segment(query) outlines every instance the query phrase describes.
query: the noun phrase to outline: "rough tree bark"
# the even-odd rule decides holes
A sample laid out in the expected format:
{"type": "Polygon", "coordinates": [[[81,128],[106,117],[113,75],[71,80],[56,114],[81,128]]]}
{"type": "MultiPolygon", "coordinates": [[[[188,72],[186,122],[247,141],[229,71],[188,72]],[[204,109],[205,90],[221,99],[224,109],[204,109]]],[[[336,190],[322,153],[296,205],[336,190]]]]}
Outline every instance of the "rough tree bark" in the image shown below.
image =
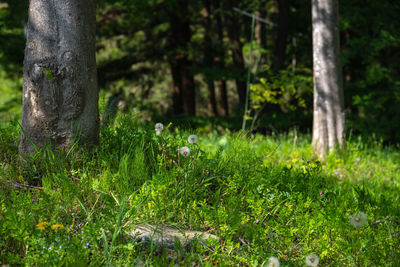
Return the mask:
{"type": "Polygon", "coordinates": [[[313,35],[314,101],[314,113],[312,145],[317,154],[322,157],[328,152],[332,151],[337,144],[341,149],[344,145],[345,119],[342,79],[342,69],[340,59],[339,40],[338,17],[338,0],[312,0],[312,17],[313,35]]]}
{"type": "Polygon", "coordinates": [[[64,1],[42,0],[30,0],[29,16],[26,28],[26,41],[23,82],[22,129],[19,149],[21,153],[31,154],[38,147],[43,147],[46,143],[54,147],[67,148],[76,140],[83,144],[96,144],[98,140],[99,123],[97,78],[95,54],[95,0],[74,0],[64,1]]]}

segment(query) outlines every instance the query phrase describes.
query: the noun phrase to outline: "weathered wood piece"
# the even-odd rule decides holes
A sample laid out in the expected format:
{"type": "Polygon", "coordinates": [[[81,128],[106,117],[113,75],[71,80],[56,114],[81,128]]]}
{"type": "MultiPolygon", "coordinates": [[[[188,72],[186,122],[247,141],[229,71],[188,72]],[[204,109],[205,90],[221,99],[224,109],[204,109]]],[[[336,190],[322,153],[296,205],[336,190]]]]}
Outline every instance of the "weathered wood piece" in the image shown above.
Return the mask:
{"type": "Polygon", "coordinates": [[[139,239],[146,244],[152,243],[154,244],[172,249],[175,247],[175,240],[177,239],[183,247],[187,247],[196,240],[202,244],[206,244],[207,240],[211,239],[218,240],[220,239],[216,236],[206,232],[186,230],[179,230],[171,227],[165,226],[143,225],[137,225],[135,229],[131,233],[133,237],[139,239]]]}

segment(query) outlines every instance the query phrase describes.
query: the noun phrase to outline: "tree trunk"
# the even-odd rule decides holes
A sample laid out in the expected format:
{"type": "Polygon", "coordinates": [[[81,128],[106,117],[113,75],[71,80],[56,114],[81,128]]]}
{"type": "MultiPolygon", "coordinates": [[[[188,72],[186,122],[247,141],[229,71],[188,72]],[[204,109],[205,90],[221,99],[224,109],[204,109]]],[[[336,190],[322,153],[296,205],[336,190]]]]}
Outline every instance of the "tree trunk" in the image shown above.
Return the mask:
{"type": "Polygon", "coordinates": [[[219,89],[220,94],[219,101],[219,106],[222,107],[222,114],[225,116],[229,116],[229,107],[228,100],[227,85],[225,80],[221,80],[217,82],[217,85],[219,89]]]}
{"type": "Polygon", "coordinates": [[[286,53],[287,41],[289,29],[289,5],[288,0],[278,0],[278,27],[277,38],[275,44],[273,63],[273,70],[280,70],[284,65],[284,61],[286,53]]]}
{"type": "Polygon", "coordinates": [[[184,113],[183,112],[182,95],[182,85],[180,73],[180,67],[179,60],[172,58],[174,59],[170,59],[170,63],[172,78],[172,92],[173,108],[173,112],[175,115],[184,113]]]}
{"type": "Polygon", "coordinates": [[[345,120],[343,92],[342,71],[340,59],[339,42],[338,15],[338,4],[337,0],[312,0],[313,49],[314,79],[314,105],[313,138],[312,143],[316,153],[322,157],[328,152],[332,151],[337,144],[341,149],[344,145],[345,120]]]}
{"type": "Polygon", "coordinates": [[[183,102],[183,111],[184,113],[189,115],[194,116],[196,115],[195,100],[195,90],[194,77],[192,73],[190,73],[189,69],[190,65],[188,59],[184,58],[181,63],[181,70],[180,74],[181,74],[182,85],[181,89],[183,102]]]}
{"type": "Polygon", "coordinates": [[[239,99],[240,106],[244,108],[246,100],[246,80],[245,82],[246,72],[245,65],[244,61],[242,48],[242,44],[240,40],[240,30],[241,26],[238,22],[238,18],[234,17],[233,4],[231,0],[227,0],[224,7],[227,13],[225,17],[225,23],[229,39],[230,39],[230,44],[232,48],[232,53],[233,63],[235,70],[237,76],[235,80],[239,99]]]}
{"type": "Polygon", "coordinates": [[[173,51],[169,58],[173,81],[173,99],[174,113],[177,114],[185,113],[189,115],[195,115],[195,91],[194,76],[189,70],[191,64],[188,58],[188,45],[191,39],[191,34],[189,17],[188,2],[187,0],[179,0],[176,7],[180,9],[176,10],[169,10],[170,19],[170,27],[168,37],[168,41],[170,46],[173,51]]]}
{"type": "Polygon", "coordinates": [[[50,0],[30,0],[29,16],[26,28],[26,44],[24,64],[21,142],[19,148],[21,153],[33,153],[36,147],[41,147],[48,144],[54,147],[67,148],[77,139],[82,144],[98,144],[99,123],[97,78],[95,54],[95,0],[87,0],[54,1],[50,0]]]}
{"type": "MultiPolygon", "coordinates": [[[[205,43],[204,48],[204,64],[206,68],[212,69],[214,66],[214,48],[212,42],[212,37],[213,33],[211,19],[210,17],[212,12],[211,4],[209,0],[205,0],[204,4],[206,8],[205,16],[204,21],[205,35],[204,39],[205,43]]],[[[206,77],[208,90],[209,90],[209,107],[213,116],[218,116],[217,104],[216,97],[214,81],[213,77],[206,77]]],[[[211,74],[207,76],[212,76],[211,74]]]]}
{"type": "MultiPolygon", "coordinates": [[[[222,8],[223,8],[221,3],[219,3],[220,13],[219,11],[216,15],[217,27],[217,36],[219,43],[218,50],[217,48],[218,54],[217,59],[216,59],[218,66],[221,70],[225,70],[225,58],[224,39],[223,26],[221,12],[222,8]]],[[[229,116],[228,94],[227,91],[227,84],[225,79],[224,79],[217,82],[217,85],[219,89],[220,94],[219,99],[219,107],[221,107],[223,112],[222,115],[229,116]]]]}

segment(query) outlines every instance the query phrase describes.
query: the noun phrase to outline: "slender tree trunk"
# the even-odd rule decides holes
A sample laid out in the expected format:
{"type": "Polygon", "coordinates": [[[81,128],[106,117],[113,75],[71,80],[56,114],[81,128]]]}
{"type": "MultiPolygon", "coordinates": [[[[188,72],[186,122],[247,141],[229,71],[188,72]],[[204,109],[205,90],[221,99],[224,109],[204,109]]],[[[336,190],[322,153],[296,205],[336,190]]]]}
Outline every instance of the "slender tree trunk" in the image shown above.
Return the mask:
{"type": "Polygon", "coordinates": [[[217,82],[217,85],[219,89],[220,94],[219,101],[219,106],[222,107],[222,114],[225,116],[229,116],[229,107],[228,100],[227,85],[225,80],[221,80],[217,82]]]}
{"type": "MultiPolygon", "coordinates": [[[[218,12],[216,17],[218,30],[217,31],[217,37],[219,41],[218,54],[217,59],[217,63],[219,67],[221,70],[225,70],[225,58],[224,39],[223,26],[221,12],[218,12]]],[[[223,113],[223,115],[228,116],[229,116],[229,111],[228,96],[226,80],[225,81],[224,79],[217,82],[217,85],[219,89],[220,94],[219,99],[219,106],[222,107],[223,113]]],[[[222,5],[220,2],[220,10],[222,10],[222,5]]]]}
{"type": "MultiPolygon", "coordinates": [[[[266,49],[267,45],[267,28],[265,23],[261,23],[260,28],[260,45],[261,47],[266,49]]],[[[267,12],[265,8],[261,10],[260,15],[263,19],[264,18],[267,16],[267,12]]]]}
{"type": "Polygon", "coordinates": [[[217,107],[216,95],[214,81],[208,81],[207,84],[209,92],[209,108],[211,111],[212,116],[218,116],[219,114],[217,107]]]}
{"type": "Polygon", "coordinates": [[[288,0],[278,0],[278,27],[277,38],[275,44],[274,54],[273,61],[273,69],[278,70],[282,68],[284,61],[286,53],[287,42],[289,29],[289,4],[288,0]]]}
{"type": "Polygon", "coordinates": [[[53,147],[68,148],[77,138],[81,144],[96,144],[98,140],[99,124],[97,79],[95,53],[95,0],[76,0],[64,1],[42,0],[30,0],[29,16],[26,28],[26,44],[24,64],[22,114],[22,129],[19,149],[21,153],[33,153],[36,147],[41,147],[47,143],[53,147]]]}
{"type": "Polygon", "coordinates": [[[195,87],[193,74],[189,71],[191,64],[188,58],[188,45],[191,39],[190,23],[188,13],[188,0],[178,0],[178,4],[179,10],[170,10],[169,14],[171,19],[170,22],[170,28],[168,38],[169,45],[174,51],[169,59],[170,63],[173,81],[173,99],[174,113],[177,114],[185,113],[189,115],[195,115],[195,87]]]}
{"type": "Polygon", "coordinates": [[[232,50],[233,63],[235,70],[237,76],[235,80],[240,103],[241,107],[245,107],[246,97],[246,83],[245,79],[246,75],[246,71],[245,66],[242,49],[242,44],[240,40],[240,32],[241,26],[238,22],[237,17],[233,17],[233,1],[227,0],[224,7],[228,14],[225,17],[225,23],[232,50]]]}
{"type": "Polygon", "coordinates": [[[177,59],[173,58],[171,60],[170,58],[170,63],[172,78],[172,92],[173,108],[173,112],[175,115],[178,114],[182,114],[183,112],[182,95],[181,91],[182,85],[180,73],[180,67],[179,62],[177,59]]]}
{"type": "Polygon", "coordinates": [[[181,91],[182,93],[183,107],[183,111],[184,113],[189,115],[194,116],[196,115],[195,94],[195,89],[194,78],[193,74],[189,72],[190,65],[189,60],[188,62],[187,58],[183,58],[181,63],[181,67],[180,71],[182,82],[182,87],[181,91]]]}
{"type": "MultiPolygon", "coordinates": [[[[211,4],[209,0],[205,0],[206,13],[204,23],[205,30],[204,61],[206,68],[213,68],[215,64],[214,59],[214,48],[212,42],[212,37],[213,33],[211,19],[210,17],[212,12],[211,8],[211,4]]],[[[214,80],[212,77],[206,77],[207,80],[207,84],[209,92],[209,104],[211,112],[213,116],[218,116],[218,112],[217,105],[215,89],[214,80]]]]}
{"type": "Polygon", "coordinates": [[[332,151],[337,144],[341,149],[344,145],[345,119],[342,79],[342,69],[340,60],[339,41],[338,16],[338,0],[312,0],[313,49],[314,75],[314,105],[313,138],[312,143],[316,153],[322,157],[328,152],[332,151]]]}

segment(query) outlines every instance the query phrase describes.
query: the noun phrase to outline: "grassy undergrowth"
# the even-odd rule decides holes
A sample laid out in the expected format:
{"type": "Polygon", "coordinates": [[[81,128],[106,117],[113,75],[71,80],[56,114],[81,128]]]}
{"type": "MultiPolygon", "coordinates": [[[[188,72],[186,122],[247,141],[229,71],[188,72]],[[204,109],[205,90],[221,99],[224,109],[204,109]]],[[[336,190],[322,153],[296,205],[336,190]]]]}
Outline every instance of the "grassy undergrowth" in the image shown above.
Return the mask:
{"type": "Polygon", "coordinates": [[[304,266],[306,255],[315,254],[320,257],[320,266],[400,266],[400,154],[397,147],[383,147],[380,143],[366,142],[352,137],[348,142],[346,151],[333,153],[321,162],[314,156],[310,148],[310,137],[293,133],[266,137],[261,135],[247,136],[239,134],[198,134],[200,140],[194,144],[188,144],[188,136],[197,132],[183,131],[171,125],[165,127],[161,135],[156,135],[153,124],[146,125],[127,117],[119,117],[114,127],[102,128],[100,145],[90,152],[78,147],[65,152],[52,152],[45,149],[28,158],[20,158],[17,153],[18,125],[12,123],[0,127],[0,263],[47,266],[74,265],[78,266],[93,265],[133,266],[137,265],[230,266],[266,266],[271,255],[279,258],[282,266],[304,266]],[[197,245],[172,251],[136,242],[129,233],[140,223],[174,226],[178,228],[206,231],[218,236],[220,241],[212,241],[206,246],[197,245]],[[368,217],[367,224],[356,228],[349,223],[349,216],[363,211],[368,217]],[[180,155],[177,149],[186,146],[191,150],[189,156],[180,155]]]}

